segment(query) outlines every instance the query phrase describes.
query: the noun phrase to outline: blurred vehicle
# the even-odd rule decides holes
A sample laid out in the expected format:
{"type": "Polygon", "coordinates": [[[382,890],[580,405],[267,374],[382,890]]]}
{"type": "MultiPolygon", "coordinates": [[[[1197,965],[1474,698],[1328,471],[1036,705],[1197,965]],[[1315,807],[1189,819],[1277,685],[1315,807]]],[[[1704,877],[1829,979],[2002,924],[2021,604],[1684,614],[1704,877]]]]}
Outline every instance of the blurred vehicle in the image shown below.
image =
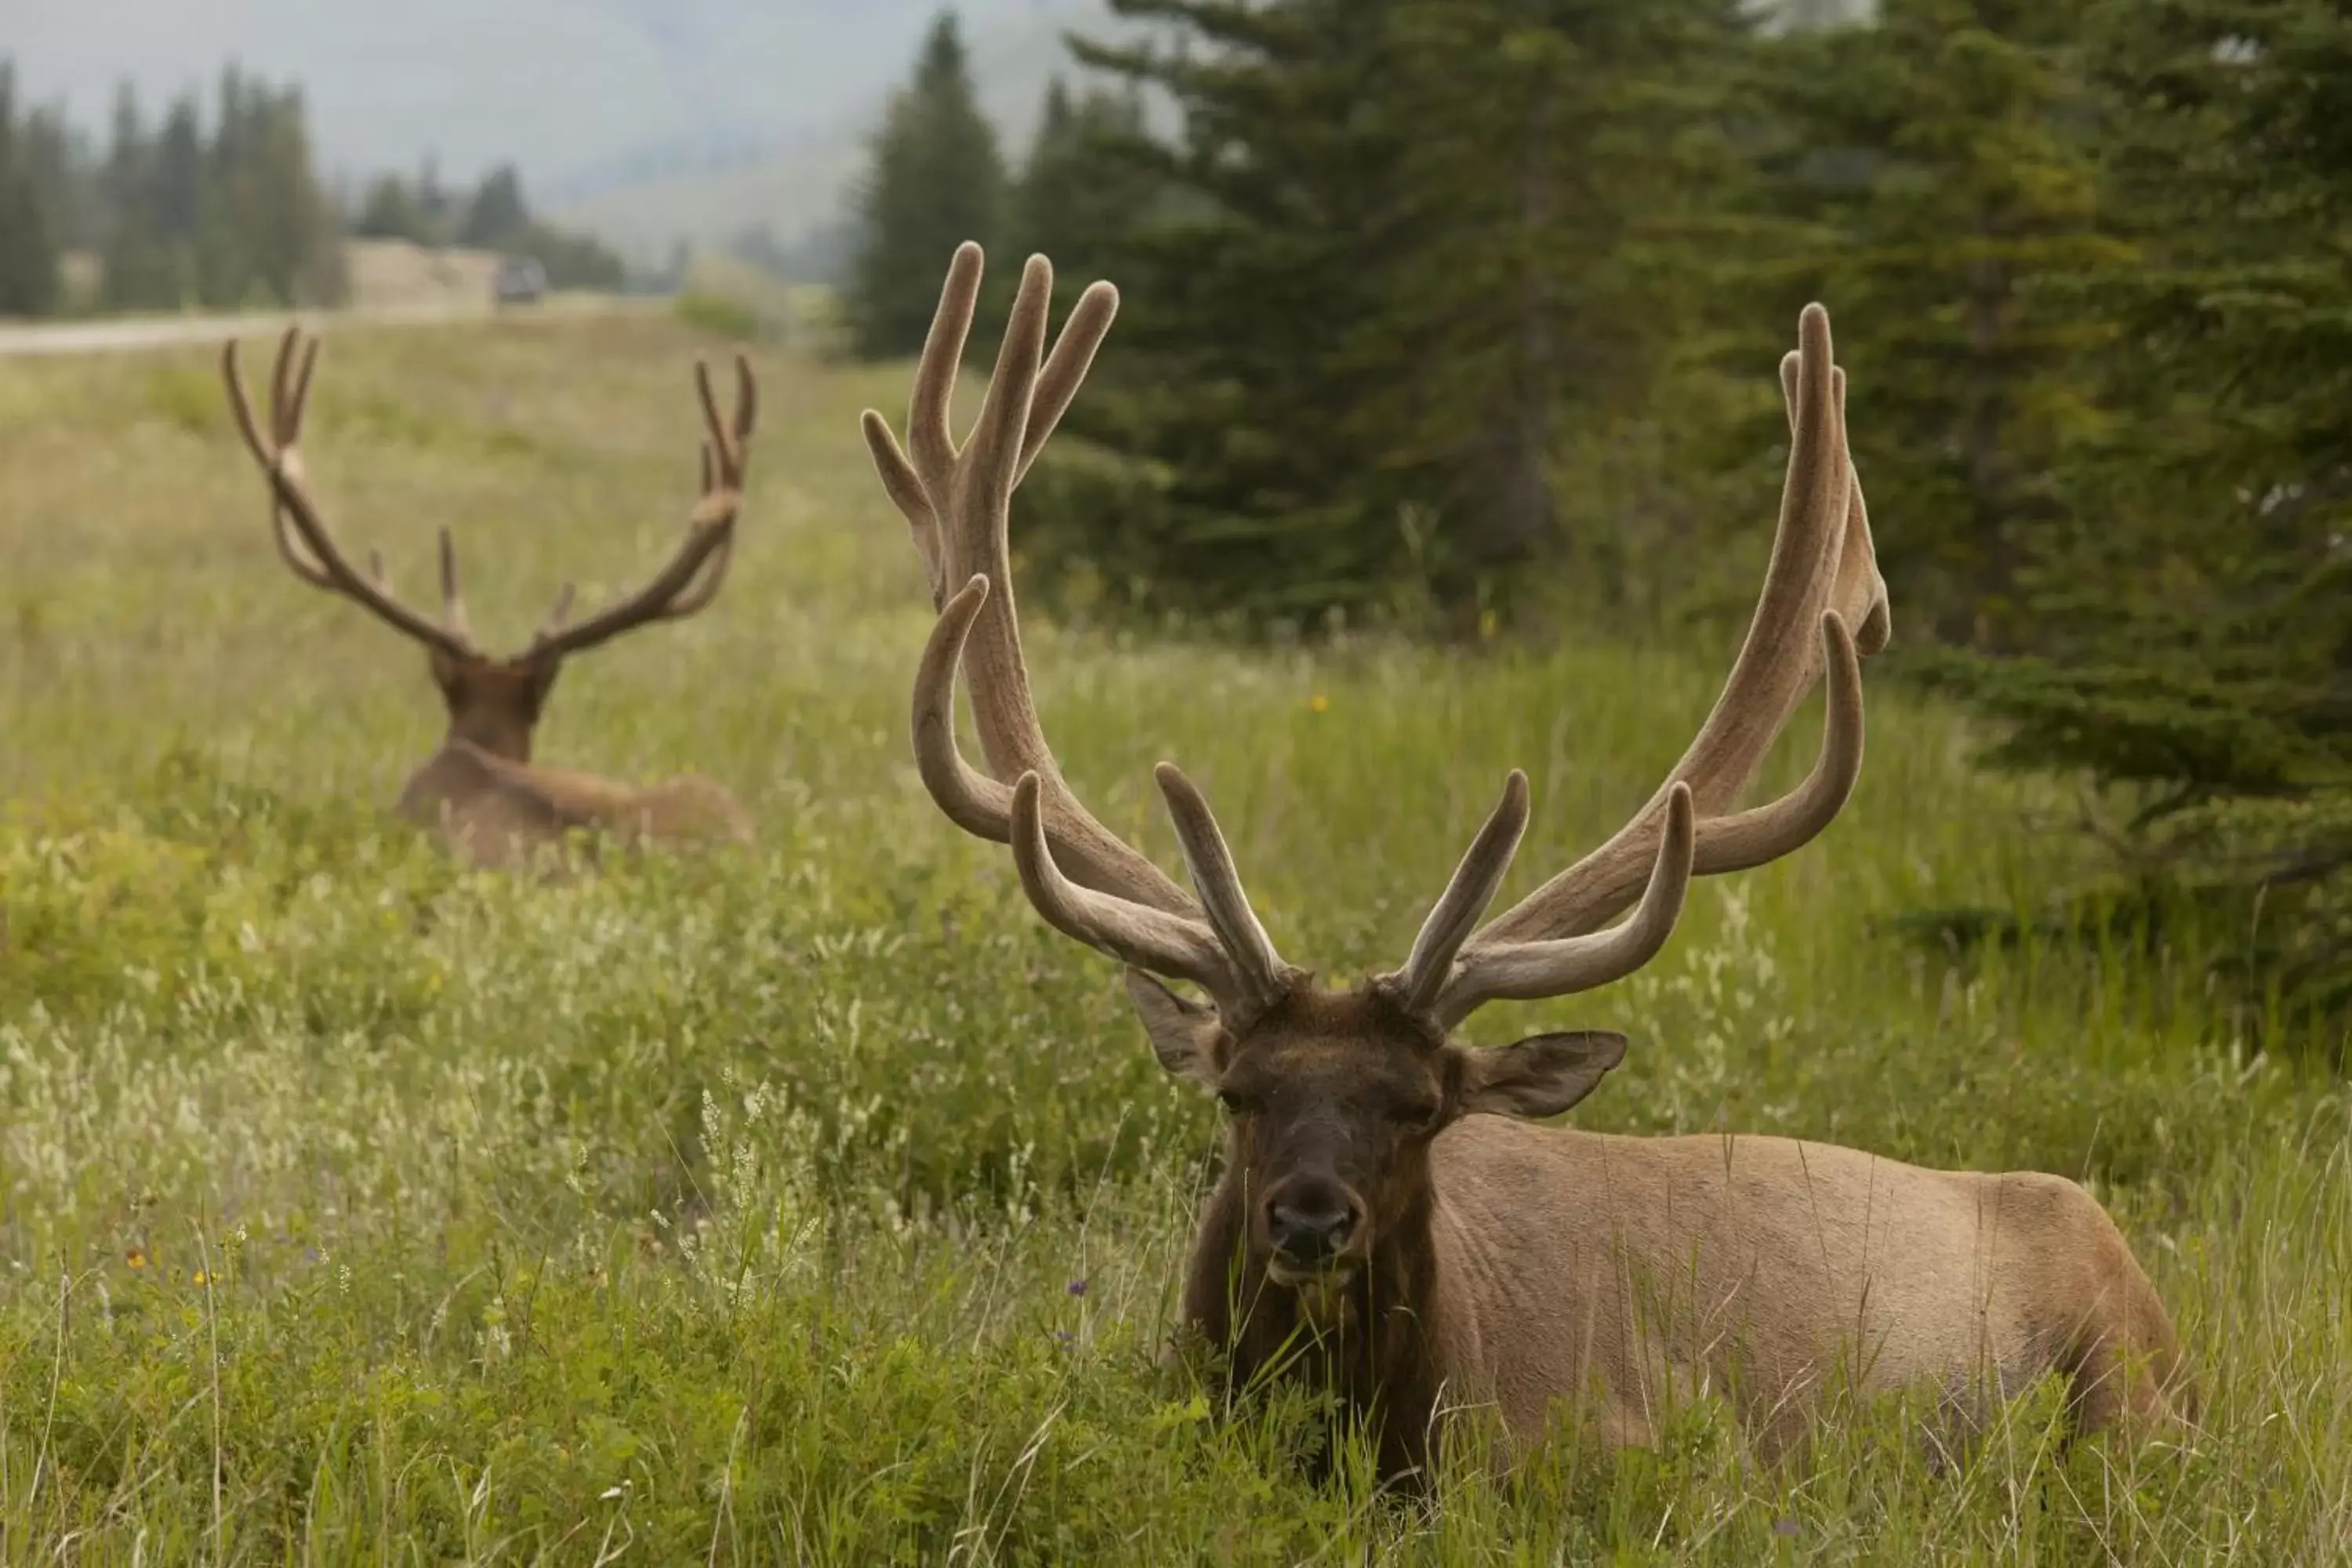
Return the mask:
{"type": "Polygon", "coordinates": [[[543,298],[548,289],[547,274],[541,262],[530,257],[508,257],[501,261],[493,279],[494,300],[499,306],[536,303],[543,298]]]}

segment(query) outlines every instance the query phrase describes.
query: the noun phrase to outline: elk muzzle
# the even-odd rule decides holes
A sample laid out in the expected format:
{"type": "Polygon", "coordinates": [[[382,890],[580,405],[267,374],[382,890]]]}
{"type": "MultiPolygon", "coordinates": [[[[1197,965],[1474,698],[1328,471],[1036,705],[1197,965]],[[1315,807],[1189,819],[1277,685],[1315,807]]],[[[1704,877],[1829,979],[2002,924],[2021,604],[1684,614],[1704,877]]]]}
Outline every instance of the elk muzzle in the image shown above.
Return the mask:
{"type": "Polygon", "coordinates": [[[1267,1195],[1261,1214],[1261,1231],[1272,1277],[1286,1285],[1329,1273],[1358,1260],[1367,1236],[1365,1205],[1359,1195],[1332,1175],[1302,1172],[1278,1183],[1267,1195]]]}

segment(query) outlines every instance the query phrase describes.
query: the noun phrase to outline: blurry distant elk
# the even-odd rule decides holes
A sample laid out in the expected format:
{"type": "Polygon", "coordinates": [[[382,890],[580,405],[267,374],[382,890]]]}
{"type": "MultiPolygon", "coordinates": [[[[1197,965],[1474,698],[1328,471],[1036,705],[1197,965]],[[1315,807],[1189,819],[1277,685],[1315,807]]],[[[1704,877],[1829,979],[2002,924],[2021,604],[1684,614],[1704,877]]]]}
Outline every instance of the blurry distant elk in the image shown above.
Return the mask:
{"type": "Polygon", "coordinates": [[[697,382],[706,426],[701,493],[674,557],[644,587],[582,620],[569,619],[573,589],[565,584],[546,624],[523,651],[507,658],[486,653],[474,640],[460,597],[454,542],[446,527],[438,533],[443,616],[433,621],[398,599],[378,556],[362,574],[339,548],[310,489],[297,446],[320,344],[290,328],[282,340],[272,374],[268,429],[258,425],[243,384],[235,341],[225,347],[222,365],[231,407],[246,444],[271,484],[275,539],[285,563],[305,583],[351,599],[423,647],[449,719],[442,745],[407,780],[396,807],[404,818],[443,833],[473,864],[508,865],[579,828],[624,840],[751,839],[749,820],[721,786],[693,774],[640,787],[532,763],[532,736],[565,658],[643,626],[694,615],[717,595],[730,563],[756,409],[756,385],[747,362],[737,357],[738,395],[731,420],[722,417],[706,367],[697,364],[697,382]]]}
{"type": "Polygon", "coordinates": [[[1465,1048],[1450,1034],[1486,1001],[1569,996],[1627,976],[1656,954],[1675,927],[1690,878],[1755,868],[1800,848],[1832,822],[1857,781],[1864,747],[1860,657],[1885,647],[1889,612],[1843,431],[1844,388],[1824,310],[1808,307],[1781,376],[1794,434],[1777,533],[1752,626],[1712,712],[1658,793],[1607,842],[1480,927],[1530,816],[1528,784],[1516,770],[1399,968],[1336,993],[1281,959],[1251,907],[1209,805],[1172,764],[1156,772],[1198,895],[1192,898],[1086,810],[1062,778],[1034,708],[1007,569],[1008,502],[1080,384],[1116,311],[1116,290],[1093,284],[1045,355],[1051,267],[1030,260],[974,430],[959,448],[947,413],[982,271],[978,247],[956,255],[914,384],[905,448],[870,410],[864,426],[885,489],[910,523],[941,611],[914,678],[913,737],[919,773],[940,810],[971,834],[1009,845],[1025,892],[1048,923],[1128,964],[1129,992],[1163,1066],[1213,1090],[1231,1112],[1227,1161],[1194,1244],[1183,1312],[1246,1379],[1291,1361],[1371,1422],[1387,1474],[1418,1470],[1439,1409],[1487,1406],[1522,1448],[1566,1405],[1610,1444],[1649,1443],[1667,1405],[1701,1390],[1725,1394],[1767,1452],[1782,1452],[1828,1393],[1926,1389],[1963,1428],[1996,1396],[2050,1372],[2066,1380],[2074,1430],[2171,1423],[2180,1360],[2167,1311],[2113,1222],[2078,1185],[2057,1176],[1932,1172],[1838,1147],[1766,1136],[1624,1137],[1535,1125],[1580,1101],[1623,1057],[1622,1035],[1544,1033],[1495,1048],[1465,1048]],[[1780,799],[1733,809],[1791,714],[1826,670],[1826,733],[1811,776],[1780,799]],[[957,672],[967,680],[987,771],[964,759],[953,730],[957,672]],[[1153,975],[1192,983],[1208,1000],[1181,997],[1153,975]]]}

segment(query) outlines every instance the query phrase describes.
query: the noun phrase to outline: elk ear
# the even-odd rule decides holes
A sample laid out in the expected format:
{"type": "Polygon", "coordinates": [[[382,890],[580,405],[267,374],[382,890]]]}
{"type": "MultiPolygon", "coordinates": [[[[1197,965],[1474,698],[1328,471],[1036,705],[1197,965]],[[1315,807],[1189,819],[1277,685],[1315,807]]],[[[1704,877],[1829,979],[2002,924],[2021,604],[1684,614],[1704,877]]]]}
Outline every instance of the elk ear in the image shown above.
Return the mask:
{"type": "Polygon", "coordinates": [[[1458,1108],[1463,1114],[1481,1112],[1531,1119],[1553,1116],[1579,1103],[1622,1058],[1628,1043],[1625,1036],[1613,1032],[1580,1031],[1536,1035],[1501,1047],[1459,1051],[1458,1108]]]}
{"type": "Polygon", "coordinates": [[[1128,993],[1162,1066],[1173,1075],[1213,1089],[1219,1082],[1223,1030],[1216,1008],[1179,996],[1153,976],[1131,967],[1124,973],[1128,993]]]}

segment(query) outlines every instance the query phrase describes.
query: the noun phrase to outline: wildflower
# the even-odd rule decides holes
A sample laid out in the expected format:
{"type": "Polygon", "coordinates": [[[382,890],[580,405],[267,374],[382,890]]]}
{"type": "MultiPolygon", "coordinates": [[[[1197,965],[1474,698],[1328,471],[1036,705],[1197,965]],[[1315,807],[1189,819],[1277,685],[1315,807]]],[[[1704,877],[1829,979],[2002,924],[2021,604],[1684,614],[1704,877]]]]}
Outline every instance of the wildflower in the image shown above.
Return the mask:
{"type": "Polygon", "coordinates": [[[203,1286],[213,1282],[213,1277],[201,1269],[192,1271],[189,1282],[193,1285],[203,1286]]]}
{"type": "Polygon", "coordinates": [[[135,1247],[127,1250],[125,1257],[127,1266],[133,1270],[144,1270],[148,1266],[149,1259],[142,1249],[135,1247]]]}
{"type": "Polygon", "coordinates": [[[1329,705],[1328,697],[1321,693],[1316,693],[1310,697],[1308,705],[1312,712],[1320,713],[1327,711],[1329,705]]]}
{"type": "Polygon", "coordinates": [[[1070,1280],[1066,1288],[1068,1294],[1074,1297],[1083,1297],[1087,1293],[1088,1282],[1084,1277],[1070,1280]]]}
{"type": "Polygon", "coordinates": [[[1801,1533],[1801,1528],[1797,1521],[1790,1519],[1782,1519],[1775,1521],[1772,1527],[1773,1533],[1778,1536],[1793,1537],[1801,1533]]]}

